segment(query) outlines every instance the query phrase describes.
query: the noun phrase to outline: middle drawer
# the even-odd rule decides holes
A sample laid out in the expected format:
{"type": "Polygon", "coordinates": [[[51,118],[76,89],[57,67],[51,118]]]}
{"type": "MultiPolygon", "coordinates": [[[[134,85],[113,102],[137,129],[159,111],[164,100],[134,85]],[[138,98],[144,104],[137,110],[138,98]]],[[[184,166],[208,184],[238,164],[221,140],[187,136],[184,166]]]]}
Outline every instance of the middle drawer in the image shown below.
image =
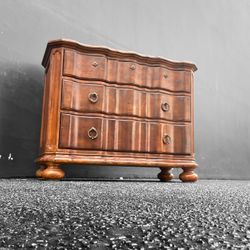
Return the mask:
{"type": "Polygon", "coordinates": [[[64,110],[70,110],[85,113],[99,113],[126,116],[131,116],[143,118],[162,119],[174,121],[191,121],[191,99],[189,95],[172,95],[162,91],[155,91],[131,87],[120,86],[99,82],[91,82],[85,81],[79,82],[64,79],[62,87],[62,95],[61,108],[64,110]]]}

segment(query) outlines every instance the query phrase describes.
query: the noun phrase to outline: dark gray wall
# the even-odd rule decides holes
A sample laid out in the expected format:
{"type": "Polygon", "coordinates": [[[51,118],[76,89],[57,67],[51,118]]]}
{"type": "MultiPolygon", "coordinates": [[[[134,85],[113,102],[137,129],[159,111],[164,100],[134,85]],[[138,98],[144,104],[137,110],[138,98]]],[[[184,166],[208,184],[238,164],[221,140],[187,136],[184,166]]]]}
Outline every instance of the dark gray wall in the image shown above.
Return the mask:
{"type": "MultiPolygon", "coordinates": [[[[109,1],[79,1],[62,0],[58,1],[42,0],[19,0],[13,1],[1,0],[0,5],[0,159],[0,176],[8,177],[13,176],[33,176],[35,168],[34,160],[38,152],[40,127],[43,80],[43,69],[40,63],[48,40],[60,38],[71,38],[87,44],[102,45],[124,50],[132,50],[145,54],[161,56],[176,60],[186,60],[195,62],[199,68],[195,75],[195,128],[196,156],[200,167],[197,171],[201,178],[219,178],[250,179],[250,120],[249,116],[250,104],[249,97],[250,87],[249,83],[250,75],[250,2],[246,0],[214,0],[210,1],[200,0],[191,0],[187,1],[177,0],[148,1],[143,0],[119,1],[115,0],[109,1]]],[[[158,169],[81,167],[76,166],[65,168],[69,177],[76,176],[88,177],[92,176],[119,177],[155,177],[158,169]]]]}

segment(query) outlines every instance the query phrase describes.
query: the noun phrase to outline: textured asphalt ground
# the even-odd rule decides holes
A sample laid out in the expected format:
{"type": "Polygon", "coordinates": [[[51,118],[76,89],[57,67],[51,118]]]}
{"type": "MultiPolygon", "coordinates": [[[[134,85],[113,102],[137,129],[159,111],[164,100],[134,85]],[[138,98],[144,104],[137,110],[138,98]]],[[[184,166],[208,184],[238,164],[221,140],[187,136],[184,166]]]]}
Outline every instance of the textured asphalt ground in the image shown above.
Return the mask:
{"type": "Polygon", "coordinates": [[[84,181],[51,181],[29,180],[0,180],[0,249],[132,249],[250,249],[250,181],[199,181],[193,184],[176,182],[167,183],[153,182],[136,182],[122,181],[118,182],[84,181]]]}

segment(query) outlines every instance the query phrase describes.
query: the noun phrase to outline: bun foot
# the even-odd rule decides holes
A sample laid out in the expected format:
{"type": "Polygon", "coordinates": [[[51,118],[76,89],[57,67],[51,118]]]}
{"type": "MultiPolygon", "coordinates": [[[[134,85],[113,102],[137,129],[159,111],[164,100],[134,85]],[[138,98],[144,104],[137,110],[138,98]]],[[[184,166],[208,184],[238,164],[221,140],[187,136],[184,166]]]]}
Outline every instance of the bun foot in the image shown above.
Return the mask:
{"type": "Polygon", "coordinates": [[[165,182],[172,180],[173,178],[174,177],[172,173],[170,173],[171,169],[172,168],[161,168],[160,167],[161,171],[158,175],[158,179],[159,177],[160,181],[165,182]]]}
{"type": "Polygon", "coordinates": [[[59,167],[59,164],[47,164],[47,168],[42,171],[41,178],[46,179],[56,180],[64,178],[65,174],[63,170],[59,167]]]}
{"type": "Polygon", "coordinates": [[[42,166],[36,171],[35,176],[38,178],[42,178],[42,173],[46,168],[46,166],[42,166]]]}
{"type": "Polygon", "coordinates": [[[198,180],[198,175],[192,171],[196,168],[194,167],[186,167],[181,169],[183,169],[183,172],[179,175],[179,179],[183,182],[194,182],[198,180]]]}

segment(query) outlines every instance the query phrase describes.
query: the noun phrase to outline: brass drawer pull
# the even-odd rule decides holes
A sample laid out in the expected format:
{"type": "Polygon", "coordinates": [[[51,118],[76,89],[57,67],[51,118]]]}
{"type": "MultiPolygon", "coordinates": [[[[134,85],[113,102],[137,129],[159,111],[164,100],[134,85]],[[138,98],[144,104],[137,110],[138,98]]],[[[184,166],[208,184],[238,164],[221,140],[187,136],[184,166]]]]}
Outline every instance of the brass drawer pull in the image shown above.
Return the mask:
{"type": "Polygon", "coordinates": [[[88,137],[93,140],[97,138],[98,137],[98,133],[95,127],[91,127],[88,131],[88,137]]]}
{"type": "Polygon", "coordinates": [[[166,80],[168,77],[167,73],[163,73],[165,74],[163,75],[166,80]]]}
{"type": "Polygon", "coordinates": [[[136,68],[134,64],[133,63],[130,67],[131,70],[135,70],[135,68],[136,68]]]}
{"type": "Polygon", "coordinates": [[[163,143],[166,144],[170,144],[171,142],[171,137],[169,135],[165,134],[163,137],[163,143]]]}
{"type": "Polygon", "coordinates": [[[169,111],[170,107],[170,105],[166,102],[165,102],[161,104],[161,109],[165,112],[169,111]]]}
{"type": "Polygon", "coordinates": [[[92,66],[97,67],[98,65],[98,64],[95,60],[92,64],[92,66]]]}
{"type": "Polygon", "coordinates": [[[98,94],[95,92],[91,92],[90,94],[89,92],[88,98],[90,102],[95,103],[98,101],[98,94]]]}

